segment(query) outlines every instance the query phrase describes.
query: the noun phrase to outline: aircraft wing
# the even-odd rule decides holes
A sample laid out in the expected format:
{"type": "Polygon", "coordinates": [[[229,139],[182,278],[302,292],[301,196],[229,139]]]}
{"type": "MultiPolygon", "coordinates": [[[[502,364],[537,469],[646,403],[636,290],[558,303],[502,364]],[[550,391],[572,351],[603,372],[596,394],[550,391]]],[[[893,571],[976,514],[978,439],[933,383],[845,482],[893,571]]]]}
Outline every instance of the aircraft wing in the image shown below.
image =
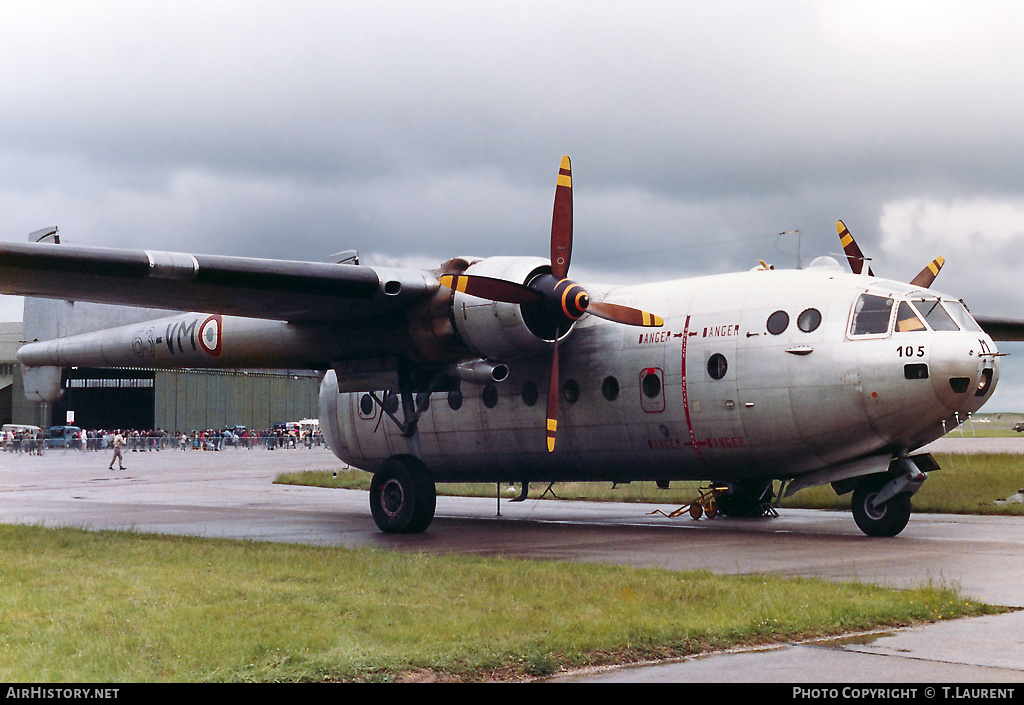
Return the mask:
{"type": "Polygon", "coordinates": [[[975,319],[985,332],[995,341],[1024,341],[1024,320],[981,316],[975,316],[975,319]]]}
{"type": "Polygon", "coordinates": [[[346,321],[362,319],[399,310],[437,290],[439,282],[430,272],[408,269],[374,268],[356,265],[89,247],[47,243],[1,243],[0,248],[0,293],[184,311],[199,311],[255,318],[289,321],[346,321]]]}

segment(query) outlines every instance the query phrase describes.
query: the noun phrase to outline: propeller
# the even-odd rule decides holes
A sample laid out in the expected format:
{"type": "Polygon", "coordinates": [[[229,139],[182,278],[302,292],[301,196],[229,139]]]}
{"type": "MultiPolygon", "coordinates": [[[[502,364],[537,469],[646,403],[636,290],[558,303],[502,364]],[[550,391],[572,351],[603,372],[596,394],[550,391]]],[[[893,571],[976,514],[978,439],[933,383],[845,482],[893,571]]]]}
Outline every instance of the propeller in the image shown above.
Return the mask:
{"type": "Polygon", "coordinates": [[[581,284],[567,278],[571,257],[573,237],[573,217],[571,165],[569,157],[563,155],[556,185],[552,221],[550,247],[550,273],[542,273],[524,284],[476,275],[454,274],[440,276],[440,283],[448,288],[480,298],[523,306],[524,319],[528,314],[536,320],[543,319],[552,333],[552,361],[547,400],[545,433],[548,452],[553,452],[556,440],[559,399],[559,338],[586,313],[611,321],[633,326],[660,327],[665,324],[662,318],[648,312],[622,305],[592,301],[588,292],[581,284]]]}
{"type": "Polygon", "coordinates": [[[929,288],[933,282],[944,264],[944,258],[939,256],[925,267],[910,283],[915,286],[919,286],[925,288],[929,288]]]}
{"type": "MultiPolygon", "coordinates": [[[[836,225],[840,240],[851,267],[854,274],[861,274],[866,261],[866,259],[861,250],[845,225],[842,220],[837,220],[836,225]]],[[[868,270],[868,276],[874,276],[869,265],[868,270]]]]}
{"type": "MultiPolygon", "coordinates": [[[[840,240],[846,254],[852,270],[856,274],[862,274],[866,259],[859,247],[842,220],[836,220],[836,226],[840,240]]],[[[934,281],[945,262],[943,257],[939,256],[928,264],[910,283],[914,286],[929,288],[934,281]]],[[[874,276],[873,272],[868,265],[867,276],[874,276]]]]}

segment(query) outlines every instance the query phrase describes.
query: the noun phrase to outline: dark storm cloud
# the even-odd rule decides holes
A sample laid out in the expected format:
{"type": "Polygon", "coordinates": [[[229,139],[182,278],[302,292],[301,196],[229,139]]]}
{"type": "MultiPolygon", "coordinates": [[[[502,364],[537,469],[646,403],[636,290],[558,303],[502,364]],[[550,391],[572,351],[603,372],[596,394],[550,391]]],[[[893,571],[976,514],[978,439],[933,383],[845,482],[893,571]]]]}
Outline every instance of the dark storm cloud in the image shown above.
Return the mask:
{"type": "MultiPolygon", "coordinates": [[[[940,287],[964,296],[975,310],[1024,316],[1006,290],[1015,286],[1024,229],[1024,142],[1018,128],[1024,105],[1015,74],[1024,53],[1016,35],[1024,13],[1015,3],[649,2],[270,2],[78,3],[41,0],[0,6],[0,236],[17,241],[38,227],[57,223],[68,240],[86,244],[314,259],[354,247],[370,262],[436,264],[455,254],[546,254],[555,176],[561,154],[573,156],[577,230],[574,269],[605,281],[638,281],[749,268],[760,259],[795,266],[797,237],[777,234],[799,228],[805,261],[839,250],[833,222],[842,217],[883,272],[908,279],[937,253],[948,257],[940,287]]],[[[1004,381],[997,395],[1009,390],[1024,407],[1024,388],[1004,381]]]]}

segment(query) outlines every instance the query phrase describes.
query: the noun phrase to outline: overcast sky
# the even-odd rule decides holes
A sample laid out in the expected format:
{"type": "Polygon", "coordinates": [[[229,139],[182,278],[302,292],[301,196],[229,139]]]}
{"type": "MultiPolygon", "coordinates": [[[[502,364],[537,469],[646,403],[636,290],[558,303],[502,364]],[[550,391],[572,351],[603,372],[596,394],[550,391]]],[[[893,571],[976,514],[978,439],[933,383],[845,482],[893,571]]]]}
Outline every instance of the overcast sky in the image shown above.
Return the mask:
{"type": "MultiPolygon", "coordinates": [[[[107,2],[4,0],[0,16],[0,239],[23,241],[29,231],[56,224],[67,243],[317,260],[343,249],[359,249],[364,264],[436,265],[454,255],[547,255],[554,182],[562,153],[573,158],[575,214],[574,277],[586,281],[647,281],[750,268],[761,258],[783,267],[796,267],[797,236],[777,233],[800,229],[804,261],[840,251],[834,224],[841,217],[858,239],[877,273],[908,281],[937,254],[948,261],[935,287],[964,299],[975,313],[1024,317],[1020,264],[1024,261],[1024,87],[1024,3],[1014,2],[561,1],[241,1],[107,2]]],[[[986,412],[1024,408],[1024,346],[1005,344],[1004,377],[986,412]]],[[[0,319],[20,319],[20,302],[0,299],[0,319]]]]}

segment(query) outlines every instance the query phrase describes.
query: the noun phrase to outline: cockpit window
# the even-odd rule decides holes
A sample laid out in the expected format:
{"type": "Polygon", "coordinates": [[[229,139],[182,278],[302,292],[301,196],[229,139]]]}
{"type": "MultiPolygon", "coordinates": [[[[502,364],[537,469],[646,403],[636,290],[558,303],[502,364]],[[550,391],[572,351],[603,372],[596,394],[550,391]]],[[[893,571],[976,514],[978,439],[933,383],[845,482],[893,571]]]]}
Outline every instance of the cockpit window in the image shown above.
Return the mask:
{"type": "Polygon", "coordinates": [[[896,332],[910,332],[927,330],[924,324],[907,301],[901,301],[897,311],[896,328],[896,332]]]}
{"type": "Polygon", "coordinates": [[[961,329],[943,307],[938,299],[932,300],[916,300],[911,303],[924,318],[930,328],[937,332],[948,331],[957,331],[961,329]]]}
{"type": "Polygon", "coordinates": [[[889,326],[894,300],[891,298],[868,294],[864,294],[857,300],[851,325],[850,334],[854,336],[886,334],[889,330],[889,326]]]}
{"type": "Polygon", "coordinates": [[[953,318],[962,330],[980,333],[982,329],[973,318],[962,302],[944,301],[943,305],[953,318]]]}

